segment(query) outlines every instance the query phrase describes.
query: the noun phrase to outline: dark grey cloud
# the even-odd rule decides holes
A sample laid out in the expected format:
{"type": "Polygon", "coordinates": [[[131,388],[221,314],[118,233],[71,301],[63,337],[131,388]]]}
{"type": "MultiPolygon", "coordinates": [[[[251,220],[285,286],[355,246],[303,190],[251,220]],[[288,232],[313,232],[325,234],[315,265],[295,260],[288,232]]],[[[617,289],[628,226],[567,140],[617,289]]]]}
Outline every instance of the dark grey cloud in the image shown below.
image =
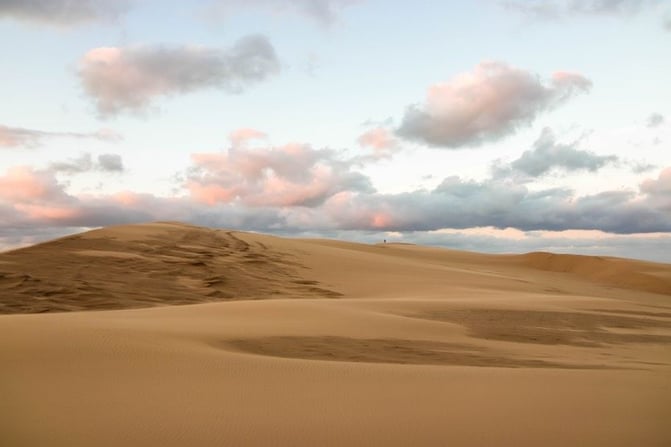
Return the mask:
{"type": "Polygon", "coordinates": [[[412,105],[407,108],[397,133],[402,137],[437,147],[457,149],[462,147],[479,145],[485,142],[500,139],[515,132],[518,128],[530,125],[540,113],[551,110],[577,94],[589,91],[593,83],[580,74],[565,72],[556,72],[549,83],[543,83],[536,74],[498,62],[482,62],[471,72],[462,74],[447,82],[432,86],[428,91],[426,103],[421,105],[412,105]]]}
{"type": "Polygon", "coordinates": [[[122,157],[118,154],[101,154],[97,156],[98,165],[101,170],[109,172],[120,172],[124,171],[124,167],[122,157]]]}
{"type": "Polygon", "coordinates": [[[211,4],[209,10],[217,16],[221,16],[225,17],[242,9],[250,9],[270,12],[276,14],[296,14],[304,16],[326,26],[336,22],[343,9],[364,1],[365,0],[293,0],[289,1],[283,0],[214,0],[211,4]]]}
{"type": "Polygon", "coordinates": [[[89,133],[67,132],[55,132],[6,126],[0,124],[0,147],[35,147],[40,145],[44,139],[55,138],[97,139],[103,141],[116,142],[122,139],[121,135],[110,129],[101,129],[95,132],[89,133]]]}
{"type": "Polygon", "coordinates": [[[129,9],[131,2],[126,0],[5,0],[0,0],[0,19],[5,18],[57,26],[71,26],[94,22],[115,20],[129,9]]]}
{"type": "Polygon", "coordinates": [[[186,46],[173,47],[167,46],[148,46],[96,48],[88,52],[81,60],[78,73],[84,90],[94,101],[101,116],[113,115],[125,111],[143,111],[155,97],[182,94],[206,88],[216,88],[231,93],[240,93],[249,86],[262,81],[279,72],[280,66],[275,50],[266,37],[258,35],[250,35],[239,40],[231,47],[227,49],[186,46]]]}
{"type": "Polygon", "coordinates": [[[506,165],[498,165],[494,167],[494,174],[496,178],[513,177],[523,180],[525,176],[530,180],[544,175],[554,171],[562,171],[566,172],[583,171],[595,172],[605,166],[618,162],[618,157],[613,155],[598,155],[593,152],[577,148],[579,141],[565,144],[557,142],[554,133],[548,128],[544,128],[539,137],[533,144],[533,148],[524,152],[519,158],[506,165]]]}
{"type": "Polygon", "coordinates": [[[664,123],[665,119],[665,118],[662,114],[658,113],[653,113],[648,117],[647,122],[647,126],[653,128],[651,127],[656,127],[664,123]]]}

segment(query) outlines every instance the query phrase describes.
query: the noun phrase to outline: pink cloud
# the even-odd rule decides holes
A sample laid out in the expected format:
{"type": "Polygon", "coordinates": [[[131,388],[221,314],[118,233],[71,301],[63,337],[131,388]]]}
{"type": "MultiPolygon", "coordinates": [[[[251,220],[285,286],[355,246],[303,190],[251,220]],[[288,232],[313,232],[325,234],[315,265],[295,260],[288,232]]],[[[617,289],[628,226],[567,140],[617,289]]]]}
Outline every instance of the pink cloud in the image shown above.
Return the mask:
{"type": "Polygon", "coordinates": [[[261,190],[256,194],[250,197],[247,202],[253,206],[279,206],[284,207],[299,206],[311,203],[315,201],[322,201],[324,197],[332,195],[332,188],[337,185],[338,179],[334,177],[333,172],[328,168],[324,166],[315,167],[309,180],[305,183],[297,183],[277,175],[271,175],[266,178],[261,190]]]}
{"type": "Polygon", "coordinates": [[[112,201],[125,206],[135,206],[139,204],[142,199],[142,195],[136,193],[131,191],[122,191],[111,195],[110,198],[112,201]]]}
{"type": "Polygon", "coordinates": [[[29,202],[40,201],[48,199],[52,199],[63,195],[61,187],[58,184],[53,174],[47,171],[39,171],[27,166],[19,166],[15,167],[11,167],[4,176],[0,176],[0,198],[12,202],[24,201],[29,202]]]}
{"type": "Polygon", "coordinates": [[[641,190],[646,193],[651,194],[671,194],[671,167],[667,167],[661,171],[657,179],[646,179],[641,185],[641,190]]]}
{"type": "Polygon", "coordinates": [[[194,200],[210,205],[215,205],[218,203],[231,203],[236,197],[236,191],[232,188],[225,188],[221,186],[211,184],[209,185],[199,183],[195,181],[189,181],[186,186],[194,200]]]}
{"type": "Polygon", "coordinates": [[[79,210],[71,207],[42,205],[26,204],[15,204],[15,209],[25,214],[29,219],[42,220],[46,220],[54,222],[61,220],[75,219],[79,214],[79,210]]]}
{"type": "Polygon", "coordinates": [[[35,144],[36,138],[30,135],[27,135],[23,132],[19,132],[15,129],[0,125],[0,147],[14,147],[26,144],[35,144]]]}
{"type": "Polygon", "coordinates": [[[446,228],[437,230],[430,232],[433,234],[454,234],[472,236],[484,236],[509,239],[514,240],[519,240],[524,239],[526,233],[515,228],[508,227],[504,229],[489,226],[485,227],[476,227],[460,229],[446,228]]]}
{"type": "Polygon", "coordinates": [[[481,144],[486,141],[499,139],[514,132],[518,127],[530,125],[541,112],[549,110],[578,93],[589,91],[592,82],[578,73],[558,72],[554,74],[550,85],[543,84],[536,74],[498,62],[487,61],[477,65],[473,71],[460,74],[448,81],[431,86],[428,91],[425,104],[408,106],[401,126],[398,131],[401,136],[436,146],[452,148],[481,144]]]}
{"type": "Polygon", "coordinates": [[[298,206],[315,206],[341,191],[365,191],[370,189],[369,179],[360,174],[352,171],[350,163],[338,159],[331,150],[316,150],[307,145],[291,143],[283,146],[250,148],[235,145],[225,152],[215,153],[198,153],[191,156],[194,165],[185,186],[194,200],[211,205],[218,203],[239,203],[255,207],[277,206],[281,207],[298,206]]]}
{"type": "Polygon", "coordinates": [[[642,182],[640,187],[641,191],[647,195],[647,200],[653,204],[656,207],[669,213],[671,213],[671,167],[667,167],[661,171],[657,179],[647,179],[642,182]]]}
{"type": "Polygon", "coordinates": [[[264,139],[268,136],[265,133],[255,129],[249,128],[241,128],[235,130],[229,134],[229,139],[233,147],[239,146],[245,142],[252,139],[264,139]]]}
{"type": "Polygon", "coordinates": [[[256,35],[243,37],[230,48],[226,49],[191,46],[172,47],[164,46],[104,47],[89,50],[80,60],[78,72],[84,91],[92,97],[100,114],[104,116],[116,114],[125,111],[143,111],[156,97],[180,94],[207,88],[217,88],[234,93],[242,91],[247,85],[262,81],[279,71],[280,66],[273,47],[266,37],[256,35]]]}
{"type": "Polygon", "coordinates": [[[380,127],[371,129],[363,133],[357,140],[362,147],[370,147],[376,154],[381,155],[388,153],[388,151],[397,147],[398,142],[391,132],[383,128],[380,127]]]}
{"type": "Polygon", "coordinates": [[[392,216],[386,213],[381,212],[377,212],[372,215],[370,223],[373,228],[379,229],[389,227],[392,223],[392,216]]]}

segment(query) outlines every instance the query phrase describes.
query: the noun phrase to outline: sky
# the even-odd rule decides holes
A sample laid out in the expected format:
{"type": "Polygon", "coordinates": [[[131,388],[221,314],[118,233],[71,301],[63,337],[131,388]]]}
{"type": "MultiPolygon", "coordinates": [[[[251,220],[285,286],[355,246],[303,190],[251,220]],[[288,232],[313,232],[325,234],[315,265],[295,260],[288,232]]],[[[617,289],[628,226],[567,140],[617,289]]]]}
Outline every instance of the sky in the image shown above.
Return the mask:
{"type": "Polygon", "coordinates": [[[473,1],[335,0],[0,0],[0,251],[102,226],[165,220],[296,237],[328,237],[363,242],[407,242],[494,253],[541,251],[629,257],[671,263],[671,2],[663,0],[477,0],[473,1]]]}

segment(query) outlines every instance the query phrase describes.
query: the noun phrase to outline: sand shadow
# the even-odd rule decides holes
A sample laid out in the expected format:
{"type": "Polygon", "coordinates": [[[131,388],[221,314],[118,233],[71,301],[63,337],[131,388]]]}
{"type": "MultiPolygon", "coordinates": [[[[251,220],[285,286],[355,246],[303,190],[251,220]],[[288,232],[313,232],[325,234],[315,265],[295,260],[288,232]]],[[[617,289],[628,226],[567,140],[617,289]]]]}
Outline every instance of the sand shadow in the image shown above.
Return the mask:
{"type": "Polygon", "coordinates": [[[643,318],[639,313],[636,317],[592,312],[569,312],[530,310],[492,309],[451,309],[449,310],[437,310],[408,315],[417,318],[441,321],[458,324],[466,327],[470,336],[489,340],[552,345],[566,345],[588,347],[595,347],[607,344],[642,343],[652,343],[667,344],[671,343],[671,335],[644,333],[648,329],[671,329],[671,321],[666,321],[656,318],[643,318]]]}
{"type": "Polygon", "coordinates": [[[266,356],[297,359],[348,362],[383,363],[421,365],[444,365],[490,367],[519,368],[606,369],[611,369],[596,365],[558,363],[535,359],[516,358],[488,351],[478,346],[435,341],[388,338],[354,338],[338,336],[271,336],[269,337],[238,339],[226,341],[224,346],[242,352],[266,356]]]}

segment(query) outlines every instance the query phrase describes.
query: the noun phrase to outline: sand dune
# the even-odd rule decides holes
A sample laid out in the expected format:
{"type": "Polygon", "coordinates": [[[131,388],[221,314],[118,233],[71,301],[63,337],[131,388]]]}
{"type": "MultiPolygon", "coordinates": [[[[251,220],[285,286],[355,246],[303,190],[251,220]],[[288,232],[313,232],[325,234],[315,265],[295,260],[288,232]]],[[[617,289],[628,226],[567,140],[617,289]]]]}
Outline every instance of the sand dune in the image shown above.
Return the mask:
{"type": "Polygon", "coordinates": [[[202,228],[170,222],[104,228],[0,255],[0,314],[0,353],[0,446],[57,445],[332,445],[671,446],[668,418],[671,395],[671,265],[619,259],[540,253],[498,256],[401,244],[366,245],[338,241],[286,239],[266,235],[202,228]]]}
{"type": "Polygon", "coordinates": [[[513,261],[534,269],[558,272],[572,273],[587,279],[597,281],[603,284],[635,290],[642,290],[664,294],[671,295],[671,278],[668,266],[663,264],[608,257],[603,257],[536,252],[513,257],[513,261]]]}
{"type": "Polygon", "coordinates": [[[302,278],[299,270],[304,267],[296,262],[295,256],[270,249],[261,242],[249,243],[237,237],[233,231],[213,230],[179,224],[156,223],[141,225],[112,227],[67,237],[0,255],[0,289],[3,293],[0,313],[25,313],[105,309],[119,309],[171,304],[187,304],[234,299],[258,299],[270,297],[302,297],[337,296],[336,292],[318,288],[316,283],[302,278]]]}

